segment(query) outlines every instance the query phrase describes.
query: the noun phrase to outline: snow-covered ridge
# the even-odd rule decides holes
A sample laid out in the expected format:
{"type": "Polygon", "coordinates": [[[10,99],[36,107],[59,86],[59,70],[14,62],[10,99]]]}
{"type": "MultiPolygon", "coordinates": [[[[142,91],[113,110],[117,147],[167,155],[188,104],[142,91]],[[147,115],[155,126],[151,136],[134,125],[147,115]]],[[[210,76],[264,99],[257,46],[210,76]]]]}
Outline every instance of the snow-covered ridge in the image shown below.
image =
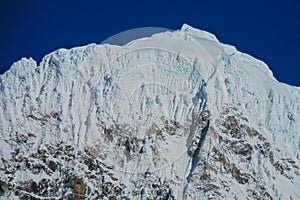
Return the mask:
{"type": "MultiPolygon", "coordinates": [[[[11,69],[0,77],[0,157],[1,176],[7,181],[11,178],[17,183],[16,177],[30,182],[33,176],[35,182],[43,178],[53,178],[63,179],[50,161],[57,163],[65,173],[73,164],[80,175],[85,169],[76,158],[84,159],[84,152],[97,161],[105,170],[101,176],[109,176],[108,180],[117,185],[121,182],[126,185],[126,194],[142,199],[147,196],[154,198],[155,190],[150,183],[158,181],[167,196],[181,198],[197,198],[198,181],[209,179],[205,171],[209,166],[213,173],[208,176],[214,176],[219,180],[232,175],[237,182],[227,184],[230,189],[222,192],[223,197],[233,198],[234,188],[242,187],[242,192],[253,191],[258,179],[268,182],[267,187],[276,189],[268,192],[275,197],[280,197],[279,193],[283,193],[282,198],[299,197],[296,186],[300,181],[296,175],[300,157],[300,89],[277,82],[266,64],[246,54],[239,52],[232,46],[220,43],[214,35],[194,28],[184,24],[181,30],[156,34],[149,38],[138,39],[122,46],[92,44],[71,49],[60,49],[45,56],[39,65],[32,59],[24,58],[14,64],[11,69]],[[45,174],[33,175],[28,171],[17,170],[7,176],[8,163],[16,161],[19,155],[21,168],[42,159],[45,165],[49,165],[53,173],[45,170],[45,174]],[[56,148],[64,148],[75,160],[52,155],[56,148]],[[291,194],[284,193],[284,189],[276,180],[280,180],[290,186],[291,194]],[[205,159],[215,160],[203,167],[205,159]],[[38,156],[49,153],[49,160],[38,156]],[[251,175],[244,175],[246,170],[256,172],[251,175]],[[25,162],[23,158],[31,158],[33,154],[35,158],[25,162]],[[222,152],[215,149],[218,145],[223,148],[222,152]],[[244,185],[246,180],[251,180],[248,187],[244,185]],[[222,170],[218,173],[217,164],[222,170]],[[280,176],[278,170],[283,170],[280,176]],[[270,173],[277,179],[272,179],[270,173]],[[259,172],[259,176],[252,175],[259,172]]],[[[73,179],[67,183],[86,181],[89,187],[95,183],[86,177],[73,179]]],[[[69,189],[62,184],[63,189],[56,194],[60,194],[69,189]]],[[[214,184],[212,191],[222,186],[214,184]]],[[[83,195],[85,191],[76,191],[83,195]]]]}
{"type": "Polygon", "coordinates": [[[212,34],[206,31],[200,30],[192,27],[187,24],[183,24],[183,26],[182,26],[180,31],[183,32],[184,32],[192,36],[201,38],[217,42],[219,42],[215,35],[212,34]]]}

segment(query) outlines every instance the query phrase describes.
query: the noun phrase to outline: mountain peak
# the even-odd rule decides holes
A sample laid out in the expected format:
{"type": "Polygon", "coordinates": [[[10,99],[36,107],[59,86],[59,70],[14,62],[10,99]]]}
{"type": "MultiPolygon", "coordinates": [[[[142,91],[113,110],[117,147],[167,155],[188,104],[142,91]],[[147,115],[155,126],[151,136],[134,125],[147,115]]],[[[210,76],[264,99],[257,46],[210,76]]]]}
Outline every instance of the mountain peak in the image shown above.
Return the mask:
{"type": "Polygon", "coordinates": [[[219,42],[215,35],[210,33],[209,32],[198,29],[195,28],[187,24],[183,24],[180,31],[183,32],[187,33],[194,36],[194,37],[198,37],[210,40],[217,42],[219,42]]]}
{"type": "Polygon", "coordinates": [[[135,40],[123,46],[93,44],[68,50],[63,48],[45,56],[38,66],[33,59],[23,59],[13,65],[10,71],[0,76],[0,198],[26,199],[37,198],[78,199],[184,199],[222,198],[227,199],[299,199],[300,169],[300,90],[276,81],[267,66],[261,61],[239,51],[232,46],[220,43],[214,35],[191,27],[185,24],[180,31],[159,33],[147,38],[135,40]]]}

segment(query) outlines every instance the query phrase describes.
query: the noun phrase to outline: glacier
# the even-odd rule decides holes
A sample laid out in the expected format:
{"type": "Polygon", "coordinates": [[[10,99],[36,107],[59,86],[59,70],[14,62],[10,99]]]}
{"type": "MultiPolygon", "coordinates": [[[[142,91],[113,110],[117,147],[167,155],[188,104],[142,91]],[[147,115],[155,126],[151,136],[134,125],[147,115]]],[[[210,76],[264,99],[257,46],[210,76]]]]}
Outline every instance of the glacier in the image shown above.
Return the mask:
{"type": "Polygon", "coordinates": [[[0,198],[41,199],[300,199],[300,88],[278,82],[267,65],[251,56],[241,52],[231,45],[223,44],[212,34],[184,24],[180,30],[168,31],[132,41],[122,46],[105,44],[99,45],[95,44],[69,49],[60,49],[45,56],[39,65],[31,58],[24,58],[13,64],[10,70],[0,76],[0,198]]]}

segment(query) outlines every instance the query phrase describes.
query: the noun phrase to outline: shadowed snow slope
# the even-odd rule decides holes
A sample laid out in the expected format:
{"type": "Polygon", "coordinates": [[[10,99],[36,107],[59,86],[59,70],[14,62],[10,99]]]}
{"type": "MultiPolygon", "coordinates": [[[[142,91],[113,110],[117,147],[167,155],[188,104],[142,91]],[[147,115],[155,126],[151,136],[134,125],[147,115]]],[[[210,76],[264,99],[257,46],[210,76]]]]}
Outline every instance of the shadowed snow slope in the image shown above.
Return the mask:
{"type": "Polygon", "coordinates": [[[161,33],[133,41],[123,46],[103,45],[92,44],[71,49],[60,49],[45,56],[39,65],[32,59],[24,58],[13,64],[10,70],[0,77],[0,198],[79,199],[244,199],[300,199],[300,168],[300,89],[277,81],[265,63],[238,51],[232,46],[220,43],[214,35],[194,28],[184,24],[181,30],[161,33]]]}

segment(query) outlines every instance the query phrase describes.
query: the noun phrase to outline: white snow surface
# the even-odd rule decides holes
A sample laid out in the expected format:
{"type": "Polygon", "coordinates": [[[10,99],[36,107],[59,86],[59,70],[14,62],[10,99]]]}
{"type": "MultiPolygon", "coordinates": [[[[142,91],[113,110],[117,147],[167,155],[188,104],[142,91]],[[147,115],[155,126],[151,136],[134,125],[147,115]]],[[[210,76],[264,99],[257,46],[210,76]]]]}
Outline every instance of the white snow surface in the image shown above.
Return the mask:
{"type": "MultiPolygon", "coordinates": [[[[79,151],[88,146],[101,146],[103,152],[114,152],[114,145],[105,145],[99,126],[104,124],[108,128],[117,124],[128,125],[128,133],[136,135],[142,141],[152,125],[163,126],[164,120],[169,120],[188,125],[193,120],[191,114],[208,110],[211,114],[210,127],[217,127],[216,121],[225,106],[237,107],[242,116],[247,116],[249,126],[254,128],[271,141],[273,146],[280,148],[283,157],[292,157],[299,166],[300,158],[300,89],[277,81],[266,64],[246,54],[239,52],[235,47],[220,43],[214,35],[194,28],[184,23],[181,30],[156,34],[149,38],[138,39],[123,46],[101,45],[93,44],[68,50],[60,49],[45,56],[39,65],[31,58],[23,58],[12,66],[10,70],[0,76],[0,157],[9,160],[13,147],[6,141],[11,139],[11,134],[16,132],[33,133],[37,135],[30,151],[34,151],[45,144],[63,142],[74,146],[79,151]],[[59,120],[55,120],[50,117],[51,113],[59,113],[59,120]],[[33,120],[29,116],[35,116],[39,121],[33,120]],[[41,126],[43,118],[48,119],[41,126]]],[[[114,154],[107,161],[127,184],[131,185],[127,173],[140,173],[149,170],[158,174],[163,178],[172,176],[174,170],[183,181],[173,192],[177,199],[188,198],[202,198],[196,195],[192,197],[183,196],[188,184],[185,180],[192,166],[191,158],[187,154],[188,142],[184,127],[180,127],[176,136],[169,136],[165,142],[158,141],[157,151],[164,159],[155,164],[149,161],[155,156],[150,149],[148,140],[144,142],[142,155],[122,165],[115,164],[114,154]]],[[[293,183],[289,182],[274,172],[269,172],[274,176],[278,177],[274,183],[282,199],[291,198],[300,200],[300,176],[294,178],[293,183]]],[[[242,186],[236,182],[236,196],[243,200],[242,186]]],[[[25,174],[17,174],[20,178],[27,179],[25,174]]],[[[120,149],[119,157],[125,157],[120,149]]],[[[5,164],[0,160],[0,167],[5,164]]],[[[145,187],[143,194],[147,192],[145,187]]],[[[263,167],[268,166],[260,163],[263,167]]]]}

